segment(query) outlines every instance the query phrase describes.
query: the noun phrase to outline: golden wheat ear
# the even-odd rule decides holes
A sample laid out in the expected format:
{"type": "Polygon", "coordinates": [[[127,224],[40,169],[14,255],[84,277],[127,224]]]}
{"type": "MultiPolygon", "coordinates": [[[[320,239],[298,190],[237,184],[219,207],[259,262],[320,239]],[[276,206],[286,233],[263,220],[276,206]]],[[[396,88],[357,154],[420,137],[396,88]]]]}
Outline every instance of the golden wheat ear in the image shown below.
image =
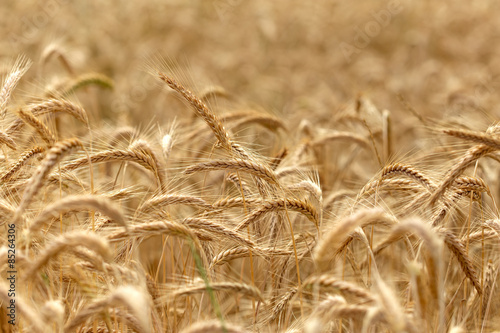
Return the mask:
{"type": "Polygon", "coordinates": [[[32,63],[29,59],[23,56],[19,56],[16,61],[10,72],[4,80],[0,92],[0,118],[5,118],[7,111],[8,104],[13,91],[19,82],[22,76],[27,72],[30,67],[32,63]]]}
{"type": "Polygon", "coordinates": [[[43,185],[43,181],[46,179],[50,172],[63,157],[66,154],[78,147],[83,147],[82,143],[79,139],[73,138],[56,143],[47,153],[44,159],[27,184],[21,200],[16,211],[16,220],[21,217],[24,211],[39,191],[43,185]]]}
{"type": "Polygon", "coordinates": [[[173,78],[159,71],[157,74],[160,80],[164,82],[172,89],[178,93],[190,104],[197,115],[204,120],[213,132],[219,143],[222,147],[230,151],[232,150],[232,143],[229,137],[229,133],[225,129],[220,120],[207,106],[207,105],[190,91],[173,78]]]}

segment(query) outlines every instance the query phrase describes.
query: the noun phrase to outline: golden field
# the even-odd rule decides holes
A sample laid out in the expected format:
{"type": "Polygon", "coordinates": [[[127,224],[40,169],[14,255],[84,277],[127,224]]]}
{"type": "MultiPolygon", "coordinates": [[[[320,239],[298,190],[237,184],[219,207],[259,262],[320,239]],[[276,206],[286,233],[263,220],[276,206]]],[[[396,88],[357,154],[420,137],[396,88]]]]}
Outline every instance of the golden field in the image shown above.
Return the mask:
{"type": "Polygon", "coordinates": [[[0,304],[0,332],[14,332],[494,332],[500,330],[500,306],[498,284],[500,237],[500,124],[500,75],[500,5],[493,1],[458,2],[446,1],[288,1],[196,0],[107,1],[5,1],[0,7],[0,182],[0,304]]]}

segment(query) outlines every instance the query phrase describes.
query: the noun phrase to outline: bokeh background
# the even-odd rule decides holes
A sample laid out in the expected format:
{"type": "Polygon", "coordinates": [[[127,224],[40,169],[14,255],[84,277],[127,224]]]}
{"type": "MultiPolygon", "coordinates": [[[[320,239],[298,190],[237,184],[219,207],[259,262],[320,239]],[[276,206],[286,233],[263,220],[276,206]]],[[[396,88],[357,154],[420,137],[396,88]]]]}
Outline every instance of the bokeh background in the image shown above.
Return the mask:
{"type": "MultiPolygon", "coordinates": [[[[258,105],[290,119],[297,119],[306,114],[314,121],[327,122],[348,103],[362,94],[382,109],[389,109],[405,130],[404,119],[411,118],[396,97],[401,93],[418,112],[438,118],[456,116],[464,112],[498,115],[497,93],[500,67],[499,51],[500,22],[497,15],[500,4],[495,1],[481,0],[470,2],[440,1],[331,1],[321,0],[310,2],[294,0],[262,1],[223,0],[209,1],[194,0],[178,1],[69,1],[63,0],[27,1],[3,1],[0,9],[2,37],[0,47],[0,60],[8,61],[23,53],[36,62],[54,45],[65,52],[76,74],[91,70],[108,75],[115,80],[116,88],[111,96],[100,96],[114,99],[103,112],[109,117],[116,117],[113,112],[127,112],[131,120],[142,122],[152,114],[160,119],[167,116],[166,107],[156,96],[158,92],[144,68],[153,56],[169,57],[199,82],[217,84],[242,101],[258,105]]],[[[60,76],[65,69],[56,61],[28,73],[36,84],[43,85],[60,76]]]]}

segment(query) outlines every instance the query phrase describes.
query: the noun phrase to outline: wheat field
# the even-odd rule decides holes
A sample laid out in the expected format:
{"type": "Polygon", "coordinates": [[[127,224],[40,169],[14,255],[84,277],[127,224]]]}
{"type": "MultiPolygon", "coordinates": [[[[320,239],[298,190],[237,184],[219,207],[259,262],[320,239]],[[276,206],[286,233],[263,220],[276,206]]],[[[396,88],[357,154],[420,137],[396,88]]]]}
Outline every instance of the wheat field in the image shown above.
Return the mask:
{"type": "Polygon", "coordinates": [[[500,262],[500,120],[499,3],[489,0],[469,2],[393,1],[203,0],[99,1],[27,0],[2,2],[0,9],[0,256],[0,332],[156,333],[163,332],[500,332],[500,297],[497,280],[500,262]]]}

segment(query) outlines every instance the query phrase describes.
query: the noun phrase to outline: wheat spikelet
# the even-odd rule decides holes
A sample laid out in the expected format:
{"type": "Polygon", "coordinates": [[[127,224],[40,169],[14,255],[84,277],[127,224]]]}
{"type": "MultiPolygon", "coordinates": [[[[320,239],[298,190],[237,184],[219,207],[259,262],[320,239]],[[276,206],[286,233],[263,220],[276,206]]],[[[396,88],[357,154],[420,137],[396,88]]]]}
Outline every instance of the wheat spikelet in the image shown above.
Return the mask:
{"type": "Polygon", "coordinates": [[[472,245],[476,243],[492,239],[496,239],[497,235],[496,231],[492,230],[478,230],[480,231],[473,232],[467,235],[464,235],[460,241],[464,244],[467,240],[468,239],[470,245],[472,245]]]}
{"type": "Polygon", "coordinates": [[[496,150],[500,149],[500,138],[496,138],[496,134],[492,133],[477,132],[469,130],[461,129],[446,129],[442,131],[448,135],[452,136],[466,140],[486,145],[495,149],[496,150]]]}
{"type": "Polygon", "coordinates": [[[482,310],[481,312],[483,317],[483,321],[488,317],[488,313],[492,304],[494,303],[493,293],[495,289],[496,285],[496,281],[498,273],[498,269],[495,266],[492,261],[489,261],[486,269],[484,285],[483,293],[482,310]]]}
{"type": "MultiPolygon", "coordinates": [[[[159,184],[164,184],[164,179],[152,155],[140,149],[135,149],[123,150],[113,150],[101,152],[90,155],[90,163],[94,164],[112,161],[128,161],[136,163],[153,173],[159,184]]],[[[76,159],[69,163],[61,167],[61,172],[65,172],[78,169],[89,164],[89,158],[83,156],[82,158],[76,159]]]]}
{"type": "Polygon", "coordinates": [[[257,245],[253,241],[246,239],[241,236],[236,232],[221,225],[210,221],[205,219],[197,218],[187,218],[182,221],[182,224],[188,226],[193,229],[200,229],[206,231],[210,233],[214,233],[220,236],[226,237],[240,244],[248,246],[249,248],[257,250],[257,245]]]}
{"type": "Polygon", "coordinates": [[[234,230],[241,230],[254,223],[265,214],[273,211],[289,209],[298,212],[302,214],[306,217],[318,227],[319,218],[316,209],[308,202],[304,200],[300,200],[288,198],[286,199],[267,200],[263,203],[260,208],[257,209],[239,224],[234,230]]]}
{"type": "MultiPolygon", "coordinates": [[[[465,189],[458,188],[451,194],[445,194],[443,197],[442,203],[440,208],[434,215],[432,219],[432,226],[435,227],[439,225],[443,221],[450,209],[455,206],[457,201],[464,197],[469,199],[471,198],[470,194],[471,192],[465,189]]],[[[475,191],[472,199],[477,200],[475,191]]],[[[464,184],[463,188],[464,187],[469,186],[464,184]]],[[[472,187],[475,188],[477,189],[477,187],[472,187]]]]}
{"type": "Polygon", "coordinates": [[[99,211],[109,217],[119,225],[123,226],[126,230],[128,229],[126,219],[119,209],[109,200],[105,198],[91,195],[70,195],[50,205],[44,209],[28,227],[30,233],[35,233],[39,231],[47,220],[62,213],[78,210],[94,210],[99,211]]]}
{"type": "Polygon", "coordinates": [[[318,317],[323,316],[327,317],[331,310],[336,307],[341,306],[343,306],[347,304],[346,300],[341,296],[337,295],[329,295],[317,305],[313,311],[313,312],[310,317],[318,317]]]}
{"type": "Polygon", "coordinates": [[[184,174],[192,174],[198,172],[213,170],[225,170],[244,171],[249,173],[255,176],[263,179],[273,184],[278,184],[277,178],[274,172],[268,167],[262,164],[249,161],[245,160],[217,160],[215,161],[201,163],[191,166],[184,170],[184,174]]]}
{"type": "Polygon", "coordinates": [[[7,111],[7,106],[12,93],[15,88],[23,75],[27,72],[32,63],[29,59],[23,56],[17,57],[17,59],[13,67],[8,75],[4,80],[2,84],[2,88],[0,91],[0,118],[4,119],[7,111]]]}
{"type": "Polygon", "coordinates": [[[322,201],[323,194],[322,196],[322,191],[319,185],[309,180],[305,180],[295,184],[290,185],[285,188],[288,190],[304,190],[311,194],[312,196],[316,201],[317,202],[321,204],[323,200],[322,201]]]}
{"type": "Polygon", "coordinates": [[[20,217],[33,198],[38,192],[42,186],[42,183],[48,175],[51,169],[59,162],[62,157],[72,149],[78,147],[83,147],[82,142],[75,138],[57,142],[47,153],[41,164],[37,169],[26,185],[26,188],[24,192],[20,203],[16,211],[17,218],[20,217]]]}
{"type": "Polygon", "coordinates": [[[233,183],[235,187],[241,191],[243,191],[243,195],[247,198],[251,198],[252,194],[252,192],[249,185],[245,180],[240,177],[239,177],[237,173],[229,173],[225,179],[233,183]]]}
{"type": "MultiPolygon", "coordinates": [[[[232,260],[249,256],[249,252],[248,247],[239,246],[221,252],[214,257],[211,262],[211,267],[228,262],[232,260]]],[[[253,254],[267,258],[278,256],[289,256],[293,254],[292,251],[276,248],[258,248],[258,251],[253,252],[253,254]]]]}
{"type": "Polygon", "coordinates": [[[390,177],[395,174],[401,175],[405,175],[413,179],[424,186],[426,188],[431,191],[436,187],[429,178],[424,175],[418,170],[412,166],[406,165],[399,163],[395,163],[384,167],[382,171],[380,176],[381,180],[387,178],[385,177],[390,177]]]}
{"type": "Polygon", "coordinates": [[[395,178],[397,179],[389,179],[375,180],[368,183],[363,187],[359,193],[358,197],[360,198],[366,196],[382,191],[403,191],[407,192],[411,191],[414,192],[418,192],[419,188],[415,186],[415,182],[411,180],[405,179],[401,179],[395,178]]]}
{"type": "Polygon", "coordinates": [[[118,241],[134,237],[145,237],[161,233],[166,233],[174,235],[179,235],[193,240],[197,239],[196,235],[187,227],[181,224],[173,222],[167,221],[157,221],[153,222],[149,222],[138,225],[129,226],[129,229],[126,231],[119,231],[111,234],[106,237],[112,242],[118,241]]]}
{"type": "Polygon", "coordinates": [[[5,182],[9,181],[15,174],[16,172],[22,168],[30,158],[39,154],[45,152],[45,148],[41,147],[35,147],[24,153],[19,157],[18,161],[9,166],[8,171],[7,171],[0,177],[0,181],[5,182]]]}
{"type": "Polygon", "coordinates": [[[452,186],[458,176],[459,177],[465,170],[465,169],[480,158],[494,151],[496,149],[484,144],[483,144],[470,148],[464,156],[453,168],[448,171],[440,185],[434,191],[429,199],[429,203],[433,206],[440,197],[441,198],[446,191],[452,186]]]}
{"type": "Polygon", "coordinates": [[[285,308],[291,300],[296,294],[298,290],[297,288],[292,288],[292,289],[283,294],[283,295],[273,308],[272,311],[271,318],[270,316],[270,321],[273,321],[281,315],[285,308]]]}
{"type": "Polygon", "coordinates": [[[155,152],[147,142],[143,140],[136,140],[130,145],[129,149],[132,151],[137,151],[137,152],[147,156],[149,158],[144,158],[144,160],[151,160],[150,163],[154,165],[154,169],[161,188],[164,190],[166,185],[165,177],[164,172],[165,168],[163,164],[160,159],[155,152]]]}
{"type": "Polygon", "coordinates": [[[262,201],[261,199],[253,198],[249,198],[245,196],[245,198],[240,197],[228,198],[223,198],[218,200],[211,205],[215,209],[224,208],[224,209],[228,208],[237,207],[243,207],[244,205],[253,206],[259,205],[262,201]]]}
{"type": "Polygon", "coordinates": [[[149,212],[155,209],[160,209],[170,205],[180,204],[196,206],[203,208],[209,208],[212,206],[204,200],[200,198],[192,196],[179,195],[175,194],[161,194],[163,195],[153,197],[146,201],[138,210],[144,212],[149,212]]]}
{"type": "Polygon", "coordinates": [[[454,255],[457,259],[464,273],[469,279],[472,283],[479,295],[482,295],[481,285],[477,276],[476,271],[463,245],[460,241],[451,231],[444,229],[440,229],[439,232],[443,237],[444,241],[448,248],[454,255]]]}
{"type": "Polygon", "coordinates": [[[227,132],[218,117],[213,112],[209,110],[205,103],[204,103],[190,91],[184,87],[174,79],[158,71],[159,78],[167,84],[172,89],[182,95],[182,96],[193,108],[198,116],[204,120],[213,132],[218,141],[221,146],[229,151],[233,151],[232,143],[227,132]]]}
{"type": "Polygon", "coordinates": [[[112,79],[100,73],[86,73],[79,76],[69,82],[62,87],[53,92],[49,93],[49,96],[57,96],[66,97],[72,94],[78,90],[87,86],[92,85],[98,86],[102,88],[110,89],[114,89],[114,83],[112,79]]]}
{"type": "Polygon", "coordinates": [[[9,135],[10,134],[5,133],[2,131],[0,131],[0,144],[4,144],[10,148],[10,149],[15,150],[17,149],[17,146],[15,142],[9,135]]]}
{"type": "Polygon", "coordinates": [[[489,193],[490,195],[488,186],[486,184],[483,179],[476,177],[462,176],[457,178],[454,182],[453,187],[464,191],[469,191],[467,192],[473,191],[478,193],[483,192],[489,193]]]}
{"type": "Polygon", "coordinates": [[[144,295],[144,293],[135,286],[126,285],[124,286],[120,286],[104,299],[94,302],[78,312],[76,316],[67,323],[64,328],[64,332],[70,333],[75,331],[76,328],[82,324],[89,318],[94,315],[99,314],[110,307],[124,305],[129,309],[135,318],[135,322],[137,323],[138,332],[150,332],[151,326],[149,311],[150,306],[149,301],[144,295]]]}
{"type": "Polygon", "coordinates": [[[332,254],[336,253],[342,240],[348,237],[351,232],[357,227],[378,221],[386,221],[390,224],[397,223],[394,219],[386,214],[382,209],[375,208],[373,209],[364,209],[342,220],[321,239],[315,249],[314,255],[314,259],[318,266],[319,272],[326,270],[329,262],[332,257],[332,254]]]}
{"type": "Polygon", "coordinates": [[[54,144],[56,140],[53,134],[46,125],[27,111],[20,109],[18,112],[19,116],[24,122],[33,127],[43,140],[50,146],[54,144]]]}
{"type": "Polygon", "coordinates": [[[375,297],[367,290],[347,281],[339,280],[333,276],[328,274],[323,275],[310,277],[303,282],[304,287],[308,286],[312,286],[316,285],[323,288],[331,288],[339,291],[346,295],[354,296],[364,302],[375,302],[375,297]]]}
{"type": "Polygon", "coordinates": [[[485,222],[486,227],[487,226],[496,232],[498,238],[500,239],[500,225],[499,220],[488,220],[486,221],[485,222]]]}
{"type": "MultiPolygon", "coordinates": [[[[260,301],[266,303],[260,291],[256,287],[248,285],[243,283],[223,282],[210,282],[210,288],[215,291],[219,291],[236,292],[240,293],[244,295],[252,297],[260,301]]],[[[205,284],[201,284],[199,285],[191,286],[187,286],[173,292],[172,297],[187,296],[207,291],[207,288],[205,284]]]]}
{"type": "MultiPolygon", "coordinates": [[[[48,100],[37,104],[29,105],[27,108],[27,112],[31,112],[32,116],[38,117],[42,115],[63,112],[67,113],[87,125],[88,125],[88,118],[86,113],[83,108],[65,100],[50,99],[48,100]]],[[[18,132],[24,125],[23,120],[19,119],[15,119],[11,124],[6,130],[6,134],[12,135],[18,132]]]]}
{"type": "Polygon", "coordinates": [[[77,246],[83,246],[94,252],[99,254],[105,261],[111,261],[111,251],[106,240],[102,237],[95,235],[96,234],[79,231],[66,233],[53,240],[50,245],[48,245],[33,263],[23,277],[23,281],[28,281],[34,274],[52,258],[66,250],[71,249],[77,246]]]}

